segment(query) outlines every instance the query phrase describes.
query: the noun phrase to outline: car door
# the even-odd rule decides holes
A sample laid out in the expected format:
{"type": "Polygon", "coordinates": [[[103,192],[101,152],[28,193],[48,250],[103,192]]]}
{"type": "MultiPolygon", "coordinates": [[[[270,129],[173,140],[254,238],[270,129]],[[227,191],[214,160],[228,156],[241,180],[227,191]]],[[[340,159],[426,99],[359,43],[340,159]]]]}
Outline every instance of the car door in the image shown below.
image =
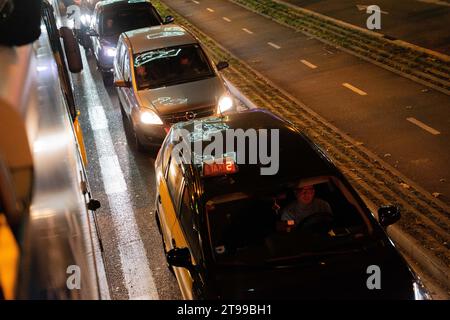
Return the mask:
{"type": "MultiPolygon", "coordinates": [[[[184,179],[182,169],[179,163],[173,158],[171,158],[166,173],[166,177],[160,180],[160,184],[158,188],[159,194],[158,202],[160,203],[159,208],[161,227],[164,239],[166,252],[176,247],[181,248],[190,247],[181,226],[179,212],[181,204],[184,187],[184,179]]],[[[174,271],[182,294],[184,299],[192,299],[192,285],[193,281],[190,272],[184,268],[174,267],[174,271]]],[[[195,265],[195,258],[191,256],[192,261],[195,265]]]]}
{"type": "Polygon", "coordinates": [[[178,247],[186,247],[190,249],[192,263],[195,267],[190,270],[183,268],[179,268],[179,275],[182,286],[183,297],[191,300],[195,296],[201,295],[204,285],[204,280],[201,274],[201,270],[197,266],[202,264],[203,257],[197,214],[192,198],[192,192],[189,184],[185,183],[184,188],[182,188],[179,211],[177,210],[179,226],[175,224],[173,232],[176,236],[183,239],[183,243],[177,244],[178,247]],[[177,233],[182,233],[179,235],[175,234],[177,233]],[[194,283],[196,284],[194,288],[194,283]]]}
{"type": "Polygon", "coordinates": [[[165,242],[167,251],[173,248],[176,244],[176,240],[172,234],[174,225],[177,218],[176,212],[179,202],[181,184],[183,180],[182,172],[180,167],[174,159],[170,158],[164,177],[159,180],[158,193],[159,191],[158,200],[158,206],[161,224],[161,227],[165,242]]]}

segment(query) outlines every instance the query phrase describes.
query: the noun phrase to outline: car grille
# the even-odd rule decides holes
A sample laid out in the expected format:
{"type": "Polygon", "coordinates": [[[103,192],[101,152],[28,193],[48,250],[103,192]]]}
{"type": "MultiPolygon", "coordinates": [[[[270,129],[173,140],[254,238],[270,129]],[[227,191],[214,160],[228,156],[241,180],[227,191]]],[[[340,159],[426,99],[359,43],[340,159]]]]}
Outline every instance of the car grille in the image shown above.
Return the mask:
{"type": "Polygon", "coordinates": [[[163,122],[173,124],[179,122],[191,120],[210,116],[214,115],[216,110],[216,106],[214,105],[210,106],[192,110],[174,113],[162,115],[160,117],[163,122]]]}

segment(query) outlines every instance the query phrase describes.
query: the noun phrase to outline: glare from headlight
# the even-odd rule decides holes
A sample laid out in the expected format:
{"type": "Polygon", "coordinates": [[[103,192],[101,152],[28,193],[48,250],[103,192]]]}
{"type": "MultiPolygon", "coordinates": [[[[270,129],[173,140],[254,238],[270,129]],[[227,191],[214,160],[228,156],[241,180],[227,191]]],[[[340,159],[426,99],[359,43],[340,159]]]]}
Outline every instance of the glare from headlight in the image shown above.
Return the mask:
{"type": "Polygon", "coordinates": [[[82,23],[82,24],[86,25],[90,24],[91,18],[92,17],[88,14],[83,14],[85,15],[81,15],[80,19],[82,23]]]}
{"type": "Polygon", "coordinates": [[[114,57],[116,53],[116,49],[114,48],[105,48],[105,51],[106,55],[110,57],[114,57]]]}
{"type": "Polygon", "coordinates": [[[150,124],[159,125],[163,124],[163,123],[156,113],[153,113],[155,112],[148,110],[150,111],[145,111],[140,114],[140,121],[144,124],[150,124]]]}
{"type": "Polygon", "coordinates": [[[221,113],[226,112],[224,111],[230,110],[233,106],[233,101],[231,97],[227,96],[223,96],[219,99],[218,108],[218,112],[221,113]]]}
{"type": "Polygon", "coordinates": [[[414,296],[414,300],[431,300],[431,298],[427,291],[426,290],[420,283],[414,282],[413,285],[414,296]]]}

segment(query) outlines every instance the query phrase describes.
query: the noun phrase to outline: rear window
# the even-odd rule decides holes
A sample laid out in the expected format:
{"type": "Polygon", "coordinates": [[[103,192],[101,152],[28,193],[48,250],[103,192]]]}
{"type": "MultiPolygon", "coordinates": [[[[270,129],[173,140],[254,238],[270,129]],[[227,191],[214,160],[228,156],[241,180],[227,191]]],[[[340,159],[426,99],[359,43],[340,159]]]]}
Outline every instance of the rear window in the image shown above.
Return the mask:
{"type": "Polygon", "coordinates": [[[162,21],[159,15],[151,5],[142,3],[144,4],[136,4],[128,6],[114,7],[114,9],[108,10],[103,13],[100,33],[104,36],[109,36],[118,35],[124,32],[136,29],[160,25],[162,21]]]}

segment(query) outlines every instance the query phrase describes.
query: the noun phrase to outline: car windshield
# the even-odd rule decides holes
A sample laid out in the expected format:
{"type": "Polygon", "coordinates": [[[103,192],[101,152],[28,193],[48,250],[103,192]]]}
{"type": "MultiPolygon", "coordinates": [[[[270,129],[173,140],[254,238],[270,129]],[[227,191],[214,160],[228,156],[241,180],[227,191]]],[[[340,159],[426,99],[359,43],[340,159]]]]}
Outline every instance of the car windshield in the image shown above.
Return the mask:
{"type": "Polygon", "coordinates": [[[215,74],[208,61],[203,51],[199,45],[194,44],[176,47],[164,48],[137,54],[134,59],[134,63],[136,82],[139,90],[146,89],[151,89],[166,86],[195,81],[215,76],[215,74]]]}
{"type": "Polygon", "coordinates": [[[297,181],[289,183],[280,193],[280,189],[266,192],[248,193],[238,192],[215,197],[206,203],[207,218],[213,254],[218,264],[229,265],[265,265],[269,264],[282,265],[296,263],[307,257],[342,253],[361,250],[362,244],[371,238],[366,236],[373,232],[370,222],[356,200],[342,182],[335,177],[326,177],[309,178],[309,187],[314,188],[314,209],[306,210],[299,200],[300,192],[297,186],[297,181]]]}
{"type": "Polygon", "coordinates": [[[147,4],[137,5],[117,8],[105,12],[102,19],[101,32],[102,36],[111,36],[120,34],[127,31],[147,27],[156,26],[161,24],[160,18],[157,12],[152,7],[147,4]]]}

